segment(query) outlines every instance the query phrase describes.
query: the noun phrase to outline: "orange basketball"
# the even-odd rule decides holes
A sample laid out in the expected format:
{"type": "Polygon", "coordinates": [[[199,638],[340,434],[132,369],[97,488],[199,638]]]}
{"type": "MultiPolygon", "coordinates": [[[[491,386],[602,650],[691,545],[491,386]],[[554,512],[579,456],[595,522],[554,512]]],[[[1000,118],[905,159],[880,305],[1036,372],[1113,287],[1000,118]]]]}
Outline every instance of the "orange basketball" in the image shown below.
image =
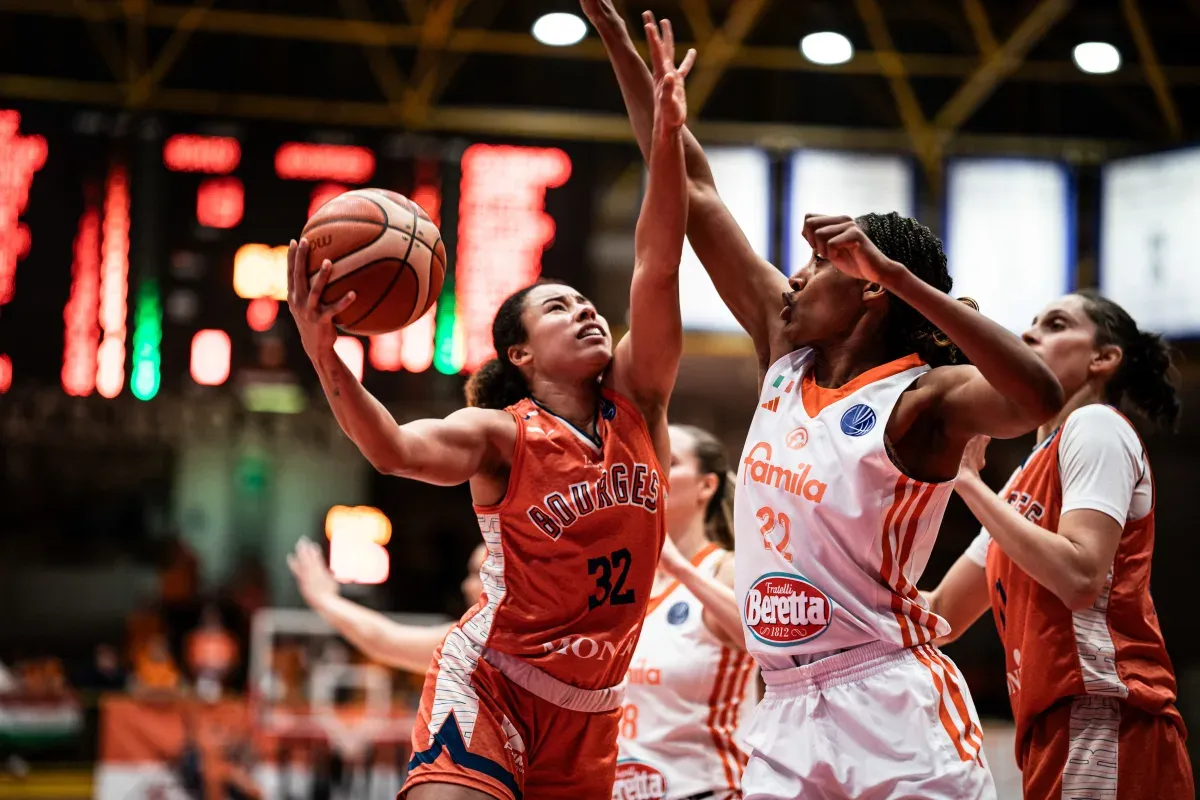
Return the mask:
{"type": "Polygon", "coordinates": [[[363,335],[381,334],[402,328],[421,318],[436,300],[442,288],[446,267],[446,253],[440,232],[429,216],[417,204],[397,193],[380,189],[358,189],[341,194],[320,207],[306,224],[301,235],[310,242],[307,269],[311,280],[325,259],[332,261],[332,271],[321,299],[326,305],[337,301],[352,289],[357,295],[353,303],[333,320],[345,332],[363,335]]]}

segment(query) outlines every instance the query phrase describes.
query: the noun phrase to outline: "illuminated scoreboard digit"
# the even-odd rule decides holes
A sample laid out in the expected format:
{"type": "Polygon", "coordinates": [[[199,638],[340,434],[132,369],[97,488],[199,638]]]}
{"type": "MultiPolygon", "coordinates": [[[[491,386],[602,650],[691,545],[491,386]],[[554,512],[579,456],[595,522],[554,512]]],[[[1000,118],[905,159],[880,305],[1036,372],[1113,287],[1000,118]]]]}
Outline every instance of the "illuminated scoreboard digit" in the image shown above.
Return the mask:
{"type": "Polygon", "coordinates": [[[555,222],[545,211],[546,190],[564,185],[571,175],[572,163],[566,153],[559,149],[510,146],[473,145],[463,153],[456,272],[456,327],[461,324],[464,347],[462,367],[471,373],[494,355],[491,337],[492,321],[504,298],[540,277],[543,251],[554,240],[555,222]]]}

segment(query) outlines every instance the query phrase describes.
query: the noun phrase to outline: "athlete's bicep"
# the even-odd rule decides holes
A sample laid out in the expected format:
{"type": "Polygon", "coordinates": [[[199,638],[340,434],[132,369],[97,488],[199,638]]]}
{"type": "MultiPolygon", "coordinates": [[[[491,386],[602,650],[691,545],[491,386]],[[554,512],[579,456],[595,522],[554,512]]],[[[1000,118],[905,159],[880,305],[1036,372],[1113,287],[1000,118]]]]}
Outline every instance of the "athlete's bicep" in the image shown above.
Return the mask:
{"type": "Polygon", "coordinates": [[[941,367],[928,373],[940,396],[936,406],[941,426],[948,439],[966,441],[979,434],[1001,439],[1015,438],[1030,432],[1036,426],[1030,425],[1028,413],[986,380],[977,368],[964,365],[941,367]]]}
{"type": "Polygon", "coordinates": [[[394,474],[438,485],[457,485],[467,481],[493,462],[510,463],[516,439],[515,421],[507,412],[475,408],[464,408],[443,419],[423,419],[399,426],[401,457],[398,465],[390,471],[394,474]]]}
{"type": "Polygon", "coordinates": [[[722,300],[741,326],[750,336],[761,361],[770,362],[771,349],[783,324],[778,316],[783,307],[782,294],[788,290],[787,279],[776,267],[756,253],[740,226],[713,186],[703,186],[693,183],[689,195],[688,239],[722,300]]]}

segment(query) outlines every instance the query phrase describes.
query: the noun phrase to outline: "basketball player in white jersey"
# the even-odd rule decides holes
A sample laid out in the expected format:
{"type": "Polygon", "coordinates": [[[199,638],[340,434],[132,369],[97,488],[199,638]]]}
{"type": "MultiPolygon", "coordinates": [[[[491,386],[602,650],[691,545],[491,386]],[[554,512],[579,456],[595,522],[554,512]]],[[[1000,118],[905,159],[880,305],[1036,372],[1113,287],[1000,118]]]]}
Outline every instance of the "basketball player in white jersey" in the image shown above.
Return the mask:
{"type": "Polygon", "coordinates": [[[739,611],[732,587],[734,577],[732,501],[734,479],[723,447],[713,435],[696,427],[675,425],[670,428],[671,450],[668,538],[660,564],[660,571],[629,670],[619,738],[619,759],[612,800],[723,800],[740,797],[741,775],[747,757],[734,739],[757,700],[757,666],[746,652],[739,611]]]}
{"type": "MultiPolygon", "coordinates": [[[[739,468],[736,504],[737,591],[748,647],[762,668],[767,691],[751,722],[746,742],[754,749],[742,779],[746,798],[991,798],[996,792],[982,753],[982,733],[965,682],[952,662],[932,644],[949,629],[914,588],[928,559],[964,448],[973,436],[1014,437],[1030,431],[1062,409],[1064,392],[1052,372],[1019,338],[946,294],[952,288],[941,243],[925,226],[893,213],[858,218],[807,215],[802,233],[814,254],[789,280],[755,253],[718,195],[702,149],[685,129],[689,190],[688,238],[725,302],[754,341],[760,367],[761,396],[739,468]]],[[[652,79],[609,0],[582,0],[610,54],[643,152],[648,151],[654,100],[652,79]]]]}

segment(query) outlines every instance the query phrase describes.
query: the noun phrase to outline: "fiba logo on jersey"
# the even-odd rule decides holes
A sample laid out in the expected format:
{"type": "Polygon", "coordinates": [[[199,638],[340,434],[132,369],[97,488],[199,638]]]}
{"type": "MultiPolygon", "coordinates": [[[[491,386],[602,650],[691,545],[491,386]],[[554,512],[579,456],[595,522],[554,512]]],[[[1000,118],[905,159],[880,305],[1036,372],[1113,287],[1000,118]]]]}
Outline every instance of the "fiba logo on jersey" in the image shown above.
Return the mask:
{"type": "Polygon", "coordinates": [[[658,770],[648,764],[636,761],[623,761],[618,763],[612,794],[612,800],[663,800],[667,797],[668,785],[665,776],[658,770]]]}
{"type": "Polygon", "coordinates": [[[759,641],[775,646],[790,646],[815,638],[828,630],[832,614],[832,604],[826,594],[800,576],[783,573],[767,573],[754,582],[747,594],[743,614],[745,624],[759,641]]]}
{"type": "Polygon", "coordinates": [[[679,601],[672,606],[668,611],[667,618],[668,623],[672,625],[679,625],[686,621],[689,615],[689,607],[686,601],[679,601]]]}
{"type": "Polygon", "coordinates": [[[857,404],[848,409],[841,417],[840,426],[843,433],[848,436],[859,437],[865,435],[875,427],[877,419],[875,411],[865,404],[857,404]]]}

